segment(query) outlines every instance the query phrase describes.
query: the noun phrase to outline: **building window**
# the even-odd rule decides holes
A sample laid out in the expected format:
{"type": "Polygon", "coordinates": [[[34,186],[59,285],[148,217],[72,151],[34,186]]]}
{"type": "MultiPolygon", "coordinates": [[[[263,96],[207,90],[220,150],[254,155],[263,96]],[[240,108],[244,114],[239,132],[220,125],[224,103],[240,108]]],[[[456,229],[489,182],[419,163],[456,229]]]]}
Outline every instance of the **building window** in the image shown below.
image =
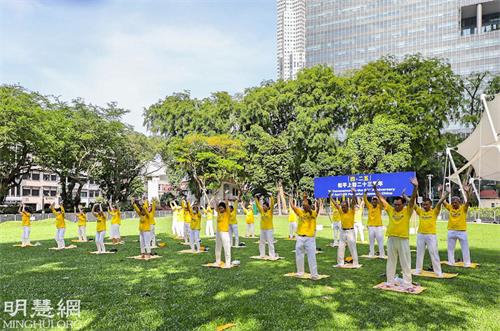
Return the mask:
{"type": "Polygon", "coordinates": [[[40,174],[38,173],[32,173],[32,180],[36,180],[36,181],[40,180],[40,174]]]}
{"type": "Polygon", "coordinates": [[[94,196],[94,191],[89,191],[89,197],[93,198],[94,196]]]}
{"type": "Polygon", "coordinates": [[[37,197],[40,196],[40,190],[38,189],[32,189],[31,192],[31,196],[37,197]]]}
{"type": "Polygon", "coordinates": [[[51,192],[51,196],[54,197],[57,195],[57,191],[53,190],[51,192]]]}
{"type": "Polygon", "coordinates": [[[57,181],[57,175],[51,175],[51,181],[57,181]]]}
{"type": "Polygon", "coordinates": [[[28,173],[26,173],[22,175],[22,178],[25,179],[30,179],[30,174],[28,173]]]}
{"type": "Polygon", "coordinates": [[[23,188],[22,193],[23,196],[30,196],[31,192],[31,190],[29,189],[23,188]]]}
{"type": "Polygon", "coordinates": [[[45,181],[49,181],[50,179],[50,175],[48,174],[43,174],[43,180],[45,181]]]}
{"type": "Polygon", "coordinates": [[[50,196],[50,191],[48,190],[43,190],[43,196],[46,197],[50,196]]]}
{"type": "Polygon", "coordinates": [[[87,197],[87,192],[85,191],[83,191],[80,193],[80,197],[85,198],[87,197]]]}

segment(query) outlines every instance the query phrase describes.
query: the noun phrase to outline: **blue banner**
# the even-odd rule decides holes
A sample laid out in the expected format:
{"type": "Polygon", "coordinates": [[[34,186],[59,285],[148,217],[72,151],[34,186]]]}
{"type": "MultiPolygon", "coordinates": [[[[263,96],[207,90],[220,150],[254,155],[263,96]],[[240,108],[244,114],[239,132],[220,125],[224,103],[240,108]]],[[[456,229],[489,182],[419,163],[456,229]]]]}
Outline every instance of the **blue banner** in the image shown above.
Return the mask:
{"type": "Polygon", "coordinates": [[[362,174],[324,177],[319,177],[314,179],[314,192],[315,198],[328,198],[330,191],[333,197],[342,197],[343,195],[347,197],[352,195],[351,188],[355,188],[357,197],[362,197],[366,189],[368,191],[367,195],[371,196],[375,195],[373,188],[373,183],[378,182],[377,186],[380,193],[385,197],[396,196],[400,196],[405,188],[407,195],[411,195],[414,186],[410,183],[410,179],[416,176],[415,172],[398,172],[396,173],[374,174],[362,174]]]}

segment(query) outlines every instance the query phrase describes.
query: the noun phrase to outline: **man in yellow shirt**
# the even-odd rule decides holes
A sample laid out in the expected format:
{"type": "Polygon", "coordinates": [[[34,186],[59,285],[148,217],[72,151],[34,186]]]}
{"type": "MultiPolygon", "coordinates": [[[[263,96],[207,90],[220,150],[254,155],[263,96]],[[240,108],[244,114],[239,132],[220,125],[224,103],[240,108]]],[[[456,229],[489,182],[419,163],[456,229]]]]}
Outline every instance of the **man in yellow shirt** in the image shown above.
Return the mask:
{"type": "Polygon", "coordinates": [[[432,206],[432,201],[428,198],[423,198],[422,207],[415,205],[415,210],[419,218],[419,224],[417,232],[417,252],[415,273],[420,274],[422,270],[426,246],[429,251],[434,273],[439,277],[443,277],[438,250],[436,231],[436,225],[437,219],[441,210],[441,206],[446,197],[446,193],[444,191],[441,198],[433,209],[432,206]]]}
{"type": "Polygon", "coordinates": [[[232,246],[237,247],[239,246],[238,221],[237,223],[237,212],[238,200],[235,200],[231,206],[229,207],[230,209],[229,233],[230,241],[232,246]],[[233,242],[233,234],[234,236],[234,245],[233,242]]]}
{"type": "Polygon", "coordinates": [[[379,201],[381,202],[389,217],[389,223],[387,229],[387,234],[388,238],[387,243],[387,262],[386,269],[387,285],[394,286],[400,286],[406,289],[412,288],[411,259],[409,240],[409,225],[418,189],[418,182],[416,178],[412,178],[411,182],[414,187],[412,195],[407,206],[405,206],[405,199],[399,196],[394,198],[393,207],[389,204],[377,189],[377,183],[372,184],[379,201]],[[398,258],[401,266],[403,277],[402,281],[395,278],[398,258]]]}
{"type": "MultiPolygon", "coordinates": [[[[338,246],[339,244],[340,238],[341,224],[340,215],[330,195],[330,205],[332,213],[331,218],[333,234],[333,241],[331,245],[333,247],[338,246]]],[[[336,202],[338,203],[337,199],[336,202]]]]}
{"type": "Polygon", "coordinates": [[[254,214],[254,213],[252,204],[249,204],[245,209],[244,202],[243,203],[242,201],[241,206],[245,214],[246,228],[246,232],[245,237],[249,238],[247,237],[255,238],[254,214]]]}
{"type": "Polygon", "coordinates": [[[104,241],[104,239],[106,231],[106,227],[107,215],[103,212],[102,205],[100,204],[94,204],[92,208],[92,213],[93,215],[96,219],[96,232],[95,241],[97,248],[97,250],[98,254],[102,254],[106,252],[104,241]],[[98,205],[99,206],[99,210],[97,213],[95,209],[98,205]]]}
{"type": "Polygon", "coordinates": [[[109,201],[108,208],[109,206],[108,213],[112,216],[111,223],[110,233],[110,237],[112,240],[113,244],[117,244],[121,242],[120,230],[121,222],[121,212],[119,207],[117,203],[113,204],[109,201]]]}
{"type": "Polygon", "coordinates": [[[76,206],[75,209],[75,214],[77,214],[77,219],[78,233],[79,241],[83,242],[87,242],[86,229],[87,218],[86,214],[83,210],[81,205],[78,205],[78,214],[76,211],[76,206]]]}
{"type": "Polygon", "coordinates": [[[214,235],[214,228],[213,224],[214,212],[211,206],[212,204],[212,200],[210,200],[208,204],[207,204],[205,208],[201,207],[203,208],[203,212],[206,218],[205,233],[207,237],[213,237],[214,235]]]}
{"type": "Polygon", "coordinates": [[[229,234],[229,223],[230,217],[229,202],[227,198],[228,190],[224,194],[224,201],[219,202],[217,209],[217,227],[216,236],[215,255],[217,264],[221,265],[221,256],[222,248],[224,249],[225,257],[225,263],[224,268],[231,268],[231,244],[229,234]]]}
{"type": "Polygon", "coordinates": [[[191,231],[190,238],[190,247],[193,252],[200,252],[200,240],[201,218],[201,214],[199,210],[198,204],[196,202],[192,207],[188,201],[187,205],[191,218],[190,227],[191,231]]]}
{"type": "Polygon", "coordinates": [[[274,198],[270,194],[270,201],[268,202],[264,199],[263,203],[261,204],[258,197],[255,195],[255,202],[261,216],[261,231],[259,241],[259,253],[261,258],[265,258],[265,246],[267,242],[269,249],[269,257],[274,258],[276,257],[274,246],[273,225],[274,198]]]}
{"type": "Polygon", "coordinates": [[[289,213],[288,217],[289,227],[289,239],[291,239],[296,238],[297,224],[297,216],[292,207],[292,203],[294,205],[296,204],[292,201],[293,199],[294,198],[289,198],[289,207],[288,211],[289,213]]]}
{"type": "Polygon", "coordinates": [[[52,212],[56,218],[56,233],[55,240],[57,244],[57,248],[60,249],[64,249],[65,247],[65,243],[64,239],[66,227],[65,229],[65,211],[63,205],[63,203],[60,204],[60,209],[58,212],[55,208],[55,203],[52,203],[50,208],[52,212]]]}
{"type": "Polygon", "coordinates": [[[358,256],[357,252],[355,235],[354,230],[354,223],[355,211],[357,200],[355,189],[351,187],[352,197],[349,207],[349,200],[343,200],[340,205],[335,201],[333,202],[335,206],[339,213],[341,221],[342,228],[340,234],[340,240],[337,252],[337,263],[336,267],[342,267],[346,261],[344,259],[346,242],[353,260],[353,266],[359,266],[358,256]]]}
{"type": "Polygon", "coordinates": [[[317,269],[316,254],[316,246],[315,237],[316,227],[317,211],[319,208],[317,202],[315,204],[314,209],[312,209],[312,203],[310,199],[308,199],[306,193],[303,196],[303,209],[297,207],[294,202],[292,197],[289,195],[290,206],[299,219],[296,232],[297,234],[297,238],[295,250],[296,258],[297,276],[302,277],[304,274],[304,256],[307,254],[309,270],[311,275],[311,279],[315,280],[319,277],[317,269]]]}
{"type": "Polygon", "coordinates": [[[467,225],[466,223],[467,213],[470,203],[472,193],[470,185],[464,185],[464,190],[466,194],[466,201],[462,205],[460,197],[454,195],[451,199],[451,204],[444,202],[444,207],[449,211],[448,230],[447,251],[448,249],[448,265],[455,265],[455,259],[454,252],[457,239],[460,243],[463,261],[465,267],[470,267],[471,263],[470,253],[466,229],[467,225]]]}
{"type": "Polygon", "coordinates": [[[382,221],[382,208],[376,196],[372,197],[370,202],[367,197],[367,191],[365,190],[363,198],[364,204],[368,210],[368,221],[367,223],[369,235],[369,256],[374,258],[375,254],[375,241],[376,239],[379,251],[379,257],[383,258],[385,257],[384,244],[384,233],[382,221]]]}
{"type": "Polygon", "coordinates": [[[139,202],[131,198],[131,204],[134,209],[139,217],[139,227],[140,237],[139,237],[141,256],[144,259],[150,259],[151,255],[151,249],[150,245],[151,241],[149,219],[147,214],[147,210],[144,209],[144,205],[139,206],[139,202]]]}
{"type": "Polygon", "coordinates": [[[31,245],[30,240],[31,219],[31,214],[27,209],[24,204],[21,204],[18,211],[21,215],[22,219],[22,223],[23,231],[21,239],[21,246],[23,247],[31,245]]]}

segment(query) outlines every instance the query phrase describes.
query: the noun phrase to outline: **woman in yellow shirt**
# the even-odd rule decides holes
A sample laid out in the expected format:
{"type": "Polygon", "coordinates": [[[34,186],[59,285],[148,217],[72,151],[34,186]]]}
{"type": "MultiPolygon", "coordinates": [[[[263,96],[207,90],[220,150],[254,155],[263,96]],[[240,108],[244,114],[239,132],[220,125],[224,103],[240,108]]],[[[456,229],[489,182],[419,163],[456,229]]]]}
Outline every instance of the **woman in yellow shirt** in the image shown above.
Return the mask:
{"type": "Polygon", "coordinates": [[[172,225],[171,230],[174,237],[175,238],[176,238],[180,237],[180,233],[178,233],[178,206],[175,201],[171,201],[170,203],[170,207],[172,211],[172,225]]]}
{"type": "Polygon", "coordinates": [[[269,257],[275,258],[276,256],[274,245],[273,226],[274,198],[269,194],[270,198],[268,203],[264,198],[262,205],[259,200],[258,196],[255,196],[255,202],[261,216],[261,230],[259,242],[259,253],[261,258],[265,258],[265,246],[267,242],[269,249],[269,257]]]}
{"type": "Polygon", "coordinates": [[[31,214],[28,210],[24,204],[21,204],[18,211],[21,215],[22,219],[22,223],[23,231],[21,238],[21,245],[22,247],[31,246],[30,239],[31,219],[31,214]]]}
{"type": "Polygon", "coordinates": [[[235,205],[230,205],[229,209],[230,209],[229,233],[230,241],[232,246],[235,247],[239,247],[239,236],[238,231],[237,212],[238,200],[236,200],[232,203],[235,205]],[[234,246],[233,243],[233,234],[234,236],[234,246]]]}
{"type": "Polygon", "coordinates": [[[191,220],[191,216],[187,207],[187,204],[185,200],[182,200],[181,205],[182,203],[182,213],[181,213],[183,221],[183,230],[184,244],[188,245],[190,242],[190,234],[191,230],[190,226],[191,220]]]}
{"type": "Polygon", "coordinates": [[[150,225],[150,237],[151,243],[150,241],[151,248],[157,248],[156,236],[155,229],[156,222],[155,222],[156,200],[157,199],[153,198],[151,204],[149,204],[147,198],[143,203],[143,208],[146,212],[147,214],[148,222],[150,225]]]}
{"type": "Polygon", "coordinates": [[[296,238],[297,224],[297,216],[292,207],[292,203],[294,205],[296,204],[292,201],[293,199],[294,198],[289,198],[289,207],[288,211],[289,215],[288,214],[289,230],[289,239],[293,239],[296,238]]]}
{"type": "Polygon", "coordinates": [[[206,236],[211,237],[215,235],[214,231],[213,220],[214,214],[213,210],[211,206],[211,201],[210,201],[203,210],[203,212],[206,218],[206,225],[205,230],[206,236]]]}
{"type": "Polygon", "coordinates": [[[335,206],[339,213],[341,221],[340,241],[337,252],[337,263],[336,267],[340,267],[344,266],[345,249],[346,243],[348,247],[353,260],[353,266],[358,266],[359,264],[357,251],[355,234],[354,227],[355,210],[357,201],[356,192],[354,188],[351,188],[352,196],[350,206],[348,200],[343,200],[340,205],[336,201],[332,200],[335,206]]]}
{"type": "Polygon", "coordinates": [[[131,198],[131,204],[134,209],[139,217],[139,229],[140,235],[139,239],[140,244],[141,258],[146,259],[150,259],[151,255],[151,249],[150,245],[151,241],[150,234],[150,228],[149,219],[147,215],[147,210],[145,210],[143,206],[139,206],[139,202],[131,198]]]}
{"type": "Polygon", "coordinates": [[[86,229],[87,217],[85,212],[83,212],[82,207],[81,205],[78,205],[78,214],[75,206],[75,213],[77,218],[78,234],[79,239],[77,239],[81,242],[87,242],[88,240],[86,234],[86,229]]]}
{"type": "Polygon", "coordinates": [[[200,252],[200,240],[201,218],[201,214],[199,210],[198,204],[196,202],[192,207],[188,201],[187,206],[191,217],[190,228],[191,232],[190,239],[190,247],[193,252],[200,252]]]}
{"type": "Polygon", "coordinates": [[[117,203],[113,204],[109,201],[108,208],[109,206],[108,212],[110,216],[111,214],[112,220],[111,218],[110,238],[112,239],[112,243],[115,244],[119,244],[121,241],[120,229],[121,223],[121,212],[119,207],[117,203]]]}
{"type": "Polygon", "coordinates": [[[226,198],[228,191],[224,192],[224,201],[219,202],[217,209],[217,225],[216,240],[215,251],[216,263],[221,266],[221,256],[222,248],[224,249],[225,257],[225,263],[224,268],[230,268],[231,264],[231,246],[229,234],[229,222],[230,218],[229,203],[228,199],[226,198]]]}
{"type": "Polygon", "coordinates": [[[303,194],[303,209],[298,208],[295,204],[292,197],[289,195],[290,206],[298,217],[299,218],[297,230],[297,239],[295,249],[296,258],[297,276],[302,277],[304,274],[304,256],[307,254],[309,270],[311,275],[311,279],[315,280],[319,277],[317,268],[316,255],[316,247],[315,236],[316,228],[317,210],[319,210],[319,206],[316,202],[313,210],[311,200],[307,198],[307,194],[303,194]]]}
{"type": "Polygon", "coordinates": [[[244,203],[245,202],[241,202],[241,206],[245,214],[246,228],[245,238],[246,237],[256,238],[255,237],[255,232],[254,217],[254,213],[252,204],[248,204],[248,208],[245,208],[244,203]]]}
{"type": "Polygon", "coordinates": [[[58,210],[55,209],[55,203],[52,203],[50,207],[52,212],[54,215],[56,219],[56,233],[55,240],[57,244],[57,249],[64,249],[65,247],[65,243],[64,239],[66,227],[65,229],[65,210],[63,206],[63,203],[60,204],[60,209],[58,210]]]}
{"type": "Polygon", "coordinates": [[[92,213],[93,215],[96,219],[96,232],[95,241],[97,248],[97,250],[98,254],[102,254],[106,252],[104,241],[104,239],[106,231],[106,227],[107,215],[103,212],[102,205],[100,204],[94,204],[92,208],[92,213]],[[97,205],[99,207],[99,211],[97,213],[96,210],[97,205]]]}

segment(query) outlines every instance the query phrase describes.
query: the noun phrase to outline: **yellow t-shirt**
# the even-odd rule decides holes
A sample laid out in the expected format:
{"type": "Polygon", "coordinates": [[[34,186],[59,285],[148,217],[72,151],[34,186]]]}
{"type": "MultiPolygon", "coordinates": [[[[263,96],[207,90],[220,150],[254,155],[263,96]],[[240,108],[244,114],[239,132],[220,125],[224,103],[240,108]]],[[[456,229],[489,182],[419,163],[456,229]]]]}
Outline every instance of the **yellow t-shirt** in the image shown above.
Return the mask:
{"type": "Polygon", "coordinates": [[[154,201],[152,202],[151,211],[149,211],[149,207],[146,203],[146,216],[150,225],[155,225],[155,217],[156,201],[154,201]]]}
{"type": "Polygon", "coordinates": [[[387,205],[385,208],[389,217],[389,223],[387,229],[387,236],[389,237],[393,236],[394,237],[409,238],[409,226],[411,215],[413,211],[406,206],[400,212],[396,212],[394,208],[390,205],[387,205]]]}
{"type": "Polygon", "coordinates": [[[298,221],[297,220],[297,216],[293,209],[291,208],[289,208],[289,211],[288,220],[290,223],[298,221]]]}
{"type": "Polygon", "coordinates": [[[196,213],[191,212],[190,214],[191,218],[190,227],[192,230],[200,230],[201,228],[201,214],[199,211],[196,213]]]}
{"type": "Polygon", "coordinates": [[[149,223],[149,219],[147,215],[142,215],[140,210],[138,206],[135,204],[134,203],[133,207],[140,219],[139,220],[139,231],[143,232],[147,232],[151,230],[150,224],[149,223]]]}
{"type": "Polygon", "coordinates": [[[331,204],[332,214],[332,221],[335,222],[339,222],[341,221],[339,212],[338,211],[334,204],[331,201],[330,206],[331,204]]]}
{"type": "Polygon", "coordinates": [[[184,223],[191,223],[191,214],[189,212],[190,205],[183,202],[182,203],[183,211],[182,209],[184,223]]]}
{"type": "Polygon", "coordinates": [[[259,211],[261,215],[261,227],[260,225],[261,230],[272,230],[273,228],[273,215],[274,199],[272,196],[270,199],[270,206],[269,208],[265,213],[257,198],[256,200],[256,204],[259,211]]]}
{"type": "Polygon", "coordinates": [[[426,211],[422,208],[418,206],[415,206],[415,211],[419,216],[419,220],[418,233],[425,234],[436,234],[436,226],[437,218],[440,212],[440,208],[432,208],[428,211],[426,211]]]}
{"type": "Polygon", "coordinates": [[[111,224],[116,224],[120,225],[121,223],[121,212],[118,210],[114,211],[110,210],[109,213],[111,216],[112,214],[111,224]]]}
{"type": "Polygon", "coordinates": [[[96,218],[96,231],[98,232],[105,231],[106,229],[106,222],[107,218],[105,214],[104,213],[102,214],[98,214],[96,218]]]}
{"type": "Polygon", "coordinates": [[[62,211],[58,212],[53,208],[51,208],[52,213],[55,215],[56,219],[56,228],[65,228],[65,211],[63,206],[61,204],[61,210],[62,211]]]}
{"type": "Polygon", "coordinates": [[[220,232],[228,232],[229,230],[230,212],[228,208],[225,209],[227,210],[223,213],[218,213],[217,218],[217,231],[220,232]]]}
{"type": "Polygon", "coordinates": [[[213,212],[211,208],[212,207],[208,207],[205,212],[207,219],[207,221],[212,221],[213,219],[213,212]]]}
{"type": "Polygon", "coordinates": [[[178,207],[177,212],[178,222],[184,222],[185,218],[185,215],[184,208],[180,207],[178,207]]]}
{"type": "Polygon", "coordinates": [[[455,209],[449,204],[445,202],[444,206],[449,212],[448,230],[462,231],[466,231],[467,227],[466,221],[467,211],[468,208],[463,204],[457,209],[455,209]]]}
{"type": "Polygon", "coordinates": [[[355,211],[351,208],[349,208],[347,212],[344,213],[342,209],[340,208],[341,209],[337,209],[339,213],[341,222],[341,225],[343,229],[352,229],[354,226],[355,211]]]}
{"type": "Polygon", "coordinates": [[[31,226],[31,222],[30,220],[31,214],[28,212],[24,211],[20,214],[22,214],[22,226],[27,226],[27,227],[31,226]]]}
{"type": "Polygon", "coordinates": [[[254,213],[252,208],[250,208],[246,210],[246,224],[253,224],[254,222],[254,213]]]}
{"type": "Polygon", "coordinates": [[[315,235],[316,226],[317,212],[313,210],[310,212],[306,212],[302,209],[296,208],[295,212],[299,218],[297,228],[297,234],[300,236],[314,237],[315,235]]]}
{"type": "Polygon", "coordinates": [[[230,220],[229,224],[234,225],[232,224],[237,224],[237,213],[236,208],[233,208],[233,211],[230,211],[230,220]]]}
{"type": "Polygon", "coordinates": [[[382,226],[382,216],[381,218],[382,211],[381,204],[377,202],[377,206],[375,207],[370,203],[366,197],[364,197],[364,201],[366,206],[367,206],[368,212],[368,217],[367,226],[382,226]]]}
{"type": "Polygon", "coordinates": [[[78,216],[78,221],[77,225],[80,226],[86,226],[87,218],[86,214],[84,213],[79,213],[78,216]]]}

